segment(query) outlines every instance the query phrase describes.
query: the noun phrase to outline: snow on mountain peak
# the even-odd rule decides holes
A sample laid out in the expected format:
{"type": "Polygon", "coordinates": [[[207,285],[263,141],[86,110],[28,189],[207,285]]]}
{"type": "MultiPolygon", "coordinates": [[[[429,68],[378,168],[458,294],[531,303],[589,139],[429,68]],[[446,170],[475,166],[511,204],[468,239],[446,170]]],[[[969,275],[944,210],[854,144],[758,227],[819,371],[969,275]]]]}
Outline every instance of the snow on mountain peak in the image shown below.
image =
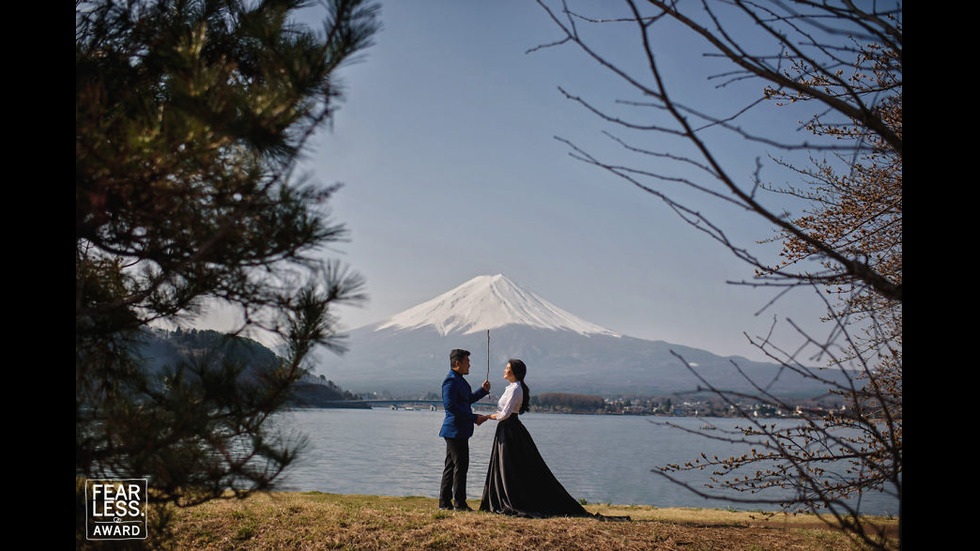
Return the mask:
{"type": "Polygon", "coordinates": [[[531,292],[521,288],[503,274],[477,276],[448,292],[393,316],[378,326],[378,330],[387,328],[410,329],[432,326],[442,335],[454,332],[468,334],[514,324],[556,330],[569,330],[585,335],[592,334],[619,335],[607,329],[581,319],[557,307],[531,292]]]}

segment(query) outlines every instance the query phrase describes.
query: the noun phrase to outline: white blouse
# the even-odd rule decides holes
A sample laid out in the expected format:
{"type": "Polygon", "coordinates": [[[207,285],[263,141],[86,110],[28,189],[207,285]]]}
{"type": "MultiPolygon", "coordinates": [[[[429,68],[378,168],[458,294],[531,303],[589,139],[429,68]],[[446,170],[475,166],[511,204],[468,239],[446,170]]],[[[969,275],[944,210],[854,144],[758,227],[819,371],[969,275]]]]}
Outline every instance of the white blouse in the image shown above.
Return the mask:
{"type": "Polygon", "coordinates": [[[502,421],[511,415],[518,412],[522,404],[523,398],[523,391],[519,380],[511,383],[507,386],[498,402],[497,421],[502,421]]]}

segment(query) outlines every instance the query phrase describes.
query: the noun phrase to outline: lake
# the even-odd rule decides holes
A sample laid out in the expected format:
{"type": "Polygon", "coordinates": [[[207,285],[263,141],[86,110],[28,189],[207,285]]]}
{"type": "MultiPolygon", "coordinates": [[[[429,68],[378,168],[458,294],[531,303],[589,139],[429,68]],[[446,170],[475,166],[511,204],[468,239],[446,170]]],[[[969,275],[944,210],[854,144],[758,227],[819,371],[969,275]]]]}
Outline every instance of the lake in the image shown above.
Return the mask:
{"type": "MultiPolygon", "coordinates": [[[[770,506],[707,500],[651,471],[654,467],[696,459],[701,452],[726,457],[745,451],[700,435],[657,424],[667,422],[699,430],[707,420],[688,417],[672,418],[637,416],[586,415],[531,413],[521,416],[546,462],[572,496],[593,503],[652,505],[659,507],[710,507],[749,510],[776,509],[770,506]]],[[[319,491],[327,493],[437,497],[445,454],[445,441],[438,435],[445,412],[438,411],[379,408],[368,410],[328,409],[292,410],[276,418],[284,428],[307,435],[308,447],[280,481],[280,489],[290,491],[319,491]]],[[[470,441],[470,467],[467,487],[469,500],[480,499],[496,422],[489,421],[476,429],[470,441]]],[[[868,514],[897,514],[897,498],[883,494],[865,495],[861,510],[868,514]]],[[[709,419],[710,423],[726,429],[746,422],[734,419],[709,419]]],[[[701,484],[707,480],[708,472],[686,474],[684,479],[701,484]]]]}

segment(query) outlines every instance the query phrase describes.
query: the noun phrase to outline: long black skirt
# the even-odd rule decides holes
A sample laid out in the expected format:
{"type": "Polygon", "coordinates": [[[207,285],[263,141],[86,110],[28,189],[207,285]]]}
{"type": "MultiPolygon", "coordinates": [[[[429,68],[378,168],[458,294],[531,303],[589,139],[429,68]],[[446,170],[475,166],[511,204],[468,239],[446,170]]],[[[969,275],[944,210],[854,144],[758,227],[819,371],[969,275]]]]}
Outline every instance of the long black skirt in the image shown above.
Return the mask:
{"type": "Polygon", "coordinates": [[[531,436],[515,413],[497,424],[480,510],[511,515],[536,518],[558,516],[592,516],[564,488],[552,473],[541,456],[531,436]]]}

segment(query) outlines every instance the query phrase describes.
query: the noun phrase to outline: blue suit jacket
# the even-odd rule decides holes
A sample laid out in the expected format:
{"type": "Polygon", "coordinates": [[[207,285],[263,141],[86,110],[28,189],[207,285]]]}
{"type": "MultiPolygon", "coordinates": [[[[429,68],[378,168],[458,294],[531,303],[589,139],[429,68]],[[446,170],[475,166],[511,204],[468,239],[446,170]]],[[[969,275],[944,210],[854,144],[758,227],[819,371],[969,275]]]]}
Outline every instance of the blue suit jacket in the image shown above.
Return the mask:
{"type": "Polygon", "coordinates": [[[468,438],[472,436],[477,415],[472,412],[471,405],[489,393],[481,387],[476,392],[472,392],[470,385],[459,373],[451,370],[442,383],[442,397],[446,415],[440,433],[440,437],[451,438],[468,438]]]}

